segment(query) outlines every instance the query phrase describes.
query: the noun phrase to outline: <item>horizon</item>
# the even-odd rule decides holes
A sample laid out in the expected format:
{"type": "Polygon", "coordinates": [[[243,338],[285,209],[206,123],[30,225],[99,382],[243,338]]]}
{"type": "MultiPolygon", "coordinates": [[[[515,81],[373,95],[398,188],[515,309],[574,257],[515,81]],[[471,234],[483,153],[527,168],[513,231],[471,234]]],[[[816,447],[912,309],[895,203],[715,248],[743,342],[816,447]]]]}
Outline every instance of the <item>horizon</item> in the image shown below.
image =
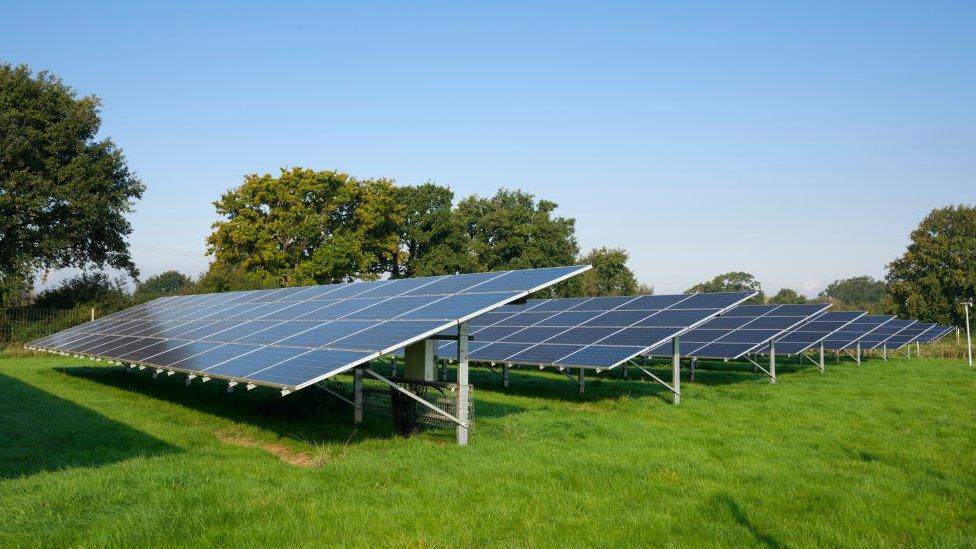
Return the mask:
{"type": "Polygon", "coordinates": [[[753,273],[769,296],[785,286],[813,298],[833,280],[864,275],[883,279],[886,265],[904,252],[910,233],[931,209],[974,201],[970,174],[976,172],[976,81],[970,69],[976,38],[969,28],[976,5],[950,2],[936,5],[788,6],[753,4],[746,6],[542,5],[517,10],[440,4],[328,6],[280,5],[268,10],[249,5],[85,6],[12,6],[0,33],[1,61],[53,72],[80,94],[102,98],[102,137],[111,137],[148,188],[132,215],[131,252],[143,278],[173,268],[195,277],[208,265],[204,241],[217,217],[212,202],[250,173],[274,173],[287,166],[340,170],[359,178],[389,177],[406,186],[431,181],[452,188],[456,201],[468,195],[490,196],[504,186],[559,203],[555,214],[576,219],[581,253],[600,246],[625,248],[637,279],[661,294],[677,293],[729,270],[753,273]],[[44,16],[45,28],[15,24],[44,16]]]}

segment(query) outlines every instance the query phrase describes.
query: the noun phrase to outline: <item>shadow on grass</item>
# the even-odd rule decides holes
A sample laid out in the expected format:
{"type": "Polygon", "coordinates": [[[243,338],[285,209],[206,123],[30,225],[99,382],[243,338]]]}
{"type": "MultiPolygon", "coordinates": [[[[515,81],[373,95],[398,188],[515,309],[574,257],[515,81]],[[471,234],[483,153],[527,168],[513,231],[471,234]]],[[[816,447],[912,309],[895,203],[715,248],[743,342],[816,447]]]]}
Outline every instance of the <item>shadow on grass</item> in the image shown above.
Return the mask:
{"type": "Polygon", "coordinates": [[[746,514],[737,503],[734,498],[724,493],[717,496],[715,501],[718,507],[723,508],[729,513],[734,521],[749,532],[755,539],[759,543],[769,547],[778,548],[783,546],[773,537],[760,531],[758,527],[751,522],[746,514]]]}
{"type": "Polygon", "coordinates": [[[121,423],[107,418],[91,410],[58,397],[0,373],[0,473],[0,478],[9,478],[73,467],[96,467],[137,457],[149,457],[178,452],[179,449],[121,423]]]}
{"type": "MultiPolygon", "coordinates": [[[[353,424],[352,407],[314,386],[283,397],[276,391],[260,387],[249,392],[240,387],[231,394],[227,393],[225,383],[214,381],[203,383],[196,381],[187,388],[184,375],[152,377],[150,369],[126,372],[120,367],[92,366],[55,368],[62,373],[139,394],[238,422],[252,425],[273,433],[280,437],[287,437],[311,443],[344,443],[371,438],[390,438],[394,436],[391,416],[366,407],[363,424],[357,426],[353,424]]],[[[478,417],[496,417],[521,412],[519,408],[498,405],[487,402],[478,402],[475,409],[478,417]]],[[[351,398],[350,383],[333,385],[333,389],[351,398]]]]}

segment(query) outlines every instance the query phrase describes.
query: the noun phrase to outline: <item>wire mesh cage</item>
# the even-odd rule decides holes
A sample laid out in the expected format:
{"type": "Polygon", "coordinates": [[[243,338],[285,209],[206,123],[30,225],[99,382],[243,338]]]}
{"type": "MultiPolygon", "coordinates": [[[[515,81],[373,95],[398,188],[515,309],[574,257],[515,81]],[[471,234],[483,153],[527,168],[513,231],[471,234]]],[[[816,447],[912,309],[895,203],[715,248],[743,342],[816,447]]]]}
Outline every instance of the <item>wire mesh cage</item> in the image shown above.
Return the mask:
{"type": "MultiPolygon", "coordinates": [[[[411,436],[417,434],[426,427],[435,428],[452,428],[457,425],[448,418],[395,389],[366,388],[366,405],[373,411],[387,414],[393,419],[395,432],[402,436],[411,436]]],[[[469,385],[468,413],[466,418],[459,417],[457,404],[458,384],[449,382],[429,381],[417,381],[398,378],[392,380],[415,395],[439,409],[467,423],[473,429],[475,413],[471,394],[472,386],[469,385]]]]}

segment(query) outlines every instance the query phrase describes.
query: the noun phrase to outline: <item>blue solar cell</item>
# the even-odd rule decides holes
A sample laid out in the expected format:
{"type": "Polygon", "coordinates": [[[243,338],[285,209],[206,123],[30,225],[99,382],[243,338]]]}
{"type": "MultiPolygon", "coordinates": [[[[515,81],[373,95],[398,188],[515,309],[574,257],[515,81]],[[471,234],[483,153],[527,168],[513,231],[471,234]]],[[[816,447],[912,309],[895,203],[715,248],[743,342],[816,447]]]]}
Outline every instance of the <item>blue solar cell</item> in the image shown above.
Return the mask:
{"type": "Polygon", "coordinates": [[[105,352],[121,346],[127,344],[137,341],[140,341],[142,338],[127,336],[110,336],[111,340],[96,346],[90,347],[85,349],[84,353],[98,356],[105,352]]]}
{"type": "MultiPolygon", "coordinates": [[[[592,300],[592,298],[566,298],[562,299],[547,299],[543,300],[537,299],[528,300],[524,307],[529,307],[532,311],[541,312],[559,312],[573,309],[585,302],[592,300]]],[[[508,305],[502,308],[507,309],[514,306],[508,305]]]]}
{"type": "Polygon", "coordinates": [[[747,328],[730,332],[718,340],[719,343],[750,343],[754,345],[769,341],[778,334],[782,330],[751,329],[747,328]]]}
{"type": "Polygon", "coordinates": [[[374,354],[366,352],[331,350],[313,350],[276,365],[270,365],[265,369],[248,374],[247,380],[270,384],[286,386],[300,386],[311,380],[317,379],[337,374],[356,366],[368,360],[374,354]]]}
{"type": "Polygon", "coordinates": [[[513,271],[505,275],[472,287],[461,293],[511,292],[532,292],[552,284],[553,282],[568,278],[581,271],[580,265],[570,267],[559,267],[513,271]]]}
{"type": "Polygon", "coordinates": [[[747,353],[755,347],[752,343],[711,343],[700,348],[695,351],[695,356],[707,358],[737,358],[747,353]]]}
{"type": "Polygon", "coordinates": [[[676,327],[693,325],[714,315],[714,311],[704,310],[663,310],[639,322],[638,326],[659,327],[676,327]]]}
{"type": "Polygon", "coordinates": [[[548,342],[553,343],[576,344],[584,343],[596,342],[612,335],[620,330],[620,328],[614,327],[578,327],[569,329],[551,338],[548,342]]]}
{"type": "Polygon", "coordinates": [[[546,313],[524,312],[502,320],[497,323],[498,326],[520,326],[524,327],[534,325],[551,316],[552,313],[546,313]]]}
{"type": "Polygon", "coordinates": [[[553,364],[559,359],[580,350],[579,346],[556,344],[544,344],[546,343],[533,346],[512,356],[509,360],[519,363],[532,364],[553,364]]]}
{"type": "Polygon", "coordinates": [[[598,316],[601,313],[596,311],[568,311],[553,314],[551,317],[541,320],[538,324],[540,326],[552,326],[571,327],[584,324],[598,316]]]}
{"type": "Polygon", "coordinates": [[[489,272],[485,273],[475,273],[466,275],[463,277],[457,276],[439,277],[431,283],[419,286],[406,294],[408,295],[437,295],[452,294],[467,291],[476,292],[487,291],[483,289],[484,284],[501,276],[510,276],[497,272],[489,272]]]}
{"type": "Polygon", "coordinates": [[[477,360],[490,361],[504,361],[509,357],[529,348],[533,345],[529,344],[505,343],[499,342],[493,342],[480,347],[476,351],[469,349],[469,353],[470,357],[477,360]]]}
{"type": "Polygon", "coordinates": [[[674,295],[640,296],[627,304],[623,309],[634,310],[653,310],[666,309],[690,298],[689,295],[678,294],[674,295]]]}
{"type": "Polygon", "coordinates": [[[643,349],[643,347],[626,347],[595,345],[591,345],[583,348],[555,363],[559,365],[570,366],[599,367],[613,367],[639,354],[643,349]]]}
{"type": "MultiPolygon", "coordinates": [[[[183,370],[200,371],[204,371],[216,365],[231,359],[256,350],[260,346],[227,343],[229,344],[222,344],[186,358],[170,363],[170,367],[178,368],[183,370]]],[[[193,347],[187,347],[188,353],[193,347]]],[[[155,358],[151,360],[161,360],[161,358],[155,358]]],[[[199,344],[192,344],[196,346],[199,344]]]]}
{"type": "Polygon", "coordinates": [[[321,347],[337,341],[354,333],[360,332],[374,326],[375,322],[365,321],[338,320],[327,323],[317,325],[307,331],[282,340],[280,344],[284,346],[292,346],[312,348],[321,347]]]}
{"type": "Polygon", "coordinates": [[[645,348],[662,340],[667,339],[673,335],[674,330],[665,328],[639,328],[635,327],[619,331],[619,332],[604,339],[598,341],[599,344],[612,345],[641,346],[645,348]]]}
{"type": "Polygon", "coordinates": [[[144,359],[147,364],[164,367],[169,366],[173,364],[187,359],[193,356],[218,347],[220,343],[198,342],[183,342],[183,344],[178,346],[173,347],[166,351],[144,359]]]}
{"type": "Polygon", "coordinates": [[[261,347],[247,354],[242,354],[221,363],[208,367],[204,370],[210,374],[219,375],[234,378],[246,378],[248,375],[310,352],[308,349],[284,347],[261,347]]]}
{"type": "Polygon", "coordinates": [[[326,347],[347,350],[385,351],[389,348],[393,348],[437,330],[444,324],[440,321],[414,321],[396,320],[378,324],[329,343],[326,347]]]}
{"type": "MultiPolygon", "coordinates": [[[[475,341],[480,341],[484,340],[491,341],[495,341],[503,339],[514,332],[521,329],[520,327],[515,327],[498,326],[494,327],[489,327],[475,331],[471,334],[475,341]]],[[[456,328],[453,333],[448,335],[456,335],[456,328]]]]}
{"type": "Polygon", "coordinates": [[[161,340],[151,338],[134,338],[134,340],[130,342],[104,351],[104,354],[112,353],[110,355],[116,357],[124,355],[139,349],[144,348],[161,340]]]}
{"type": "Polygon", "coordinates": [[[473,319],[468,323],[472,328],[479,327],[492,326],[505,319],[510,318],[514,314],[506,312],[488,312],[473,319]]]}
{"type": "Polygon", "coordinates": [[[257,320],[235,325],[229,328],[214,333],[198,339],[210,342],[229,342],[241,339],[269,328],[277,324],[275,321],[263,321],[257,320]]]}
{"type": "Polygon", "coordinates": [[[654,312],[650,311],[610,311],[594,318],[582,324],[585,326],[590,326],[595,327],[599,326],[616,327],[622,328],[633,325],[650,316],[654,312]]]}
{"type": "Polygon", "coordinates": [[[757,318],[743,327],[745,329],[769,329],[779,331],[785,330],[801,322],[803,317],[764,316],[757,318]]]}
{"type": "Polygon", "coordinates": [[[498,303],[501,295],[503,299],[514,298],[516,294],[496,294],[466,294],[451,296],[434,302],[420,308],[403,314],[401,318],[415,320],[459,320],[476,312],[492,307],[498,303]]]}
{"type": "Polygon", "coordinates": [[[597,297],[587,300],[572,308],[576,311],[599,311],[622,310],[629,310],[634,308],[628,305],[638,299],[634,296],[621,296],[619,297],[597,297]]]}
{"type": "Polygon", "coordinates": [[[519,329],[501,340],[503,341],[521,343],[540,343],[566,330],[565,328],[553,327],[531,327],[519,329]]]}
{"type": "Polygon", "coordinates": [[[754,293],[750,292],[734,292],[730,293],[718,293],[696,294],[691,296],[687,299],[675,304],[672,308],[676,309],[703,308],[709,309],[714,308],[724,309],[733,306],[750,297],[754,293]]]}
{"type": "Polygon", "coordinates": [[[703,328],[727,331],[728,330],[740,328],[755,319],[755,317],[739,317],[724,316],[712,319],[702,325],[703,328]]]}

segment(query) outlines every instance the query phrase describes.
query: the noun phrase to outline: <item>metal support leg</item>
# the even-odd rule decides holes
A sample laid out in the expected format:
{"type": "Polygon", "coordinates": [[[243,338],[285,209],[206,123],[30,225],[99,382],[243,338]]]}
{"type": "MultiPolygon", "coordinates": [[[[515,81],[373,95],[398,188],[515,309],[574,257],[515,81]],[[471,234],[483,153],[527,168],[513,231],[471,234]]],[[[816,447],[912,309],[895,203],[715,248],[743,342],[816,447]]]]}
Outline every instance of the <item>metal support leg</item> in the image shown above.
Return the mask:
{"type": "Polygon", "coordinates": [[[775,341],[771,341],[770,344],[769,370],[770,371],[771,383],[774,384],[776,383],[776,362],[775,345],[775,341]]]}
{"type": "Polygon", "coordinates": [[[689,381],[694,383],[695,379],[697,357],[691,357],[689,363],[689,381]]]}
{"type": "Polygon", "coordinates": [[[363,372],[361,368],[355,368],[353,371],[354,380],[353,381],[354,403],[354,424],[361,424],[363,420],[363,372]]]}
{"type": "Polygon", "coordinates": [[[675,405],[680,404],[680,358],[679,337],[672,338],[673,350],[672,362],[673,374],[672,384],[673,390],[673,402],[675,405]]]}
{"type": "Polygon", "coordinates": [[[456,430],[456,439],[458,445],[466,445],[468,441],[468,433],[469,415],[468,411],[469,397],[468,365],[469,329],[467,321],[458,325],[458,335],[457,356],[458,360],[457,371],[458,394],[457,395],[457,415],[464,423],[464,425],[458,424],[456,430]]]}
{"type": "Polygon", "coordinates": [[[585,368],[578,368],[578,392],[579,396],[583,396],[585,392],[585,368]]]}
{"type": "Polygon", "coordinates": [[[502,377],[502,381],[503,387],[509,387],[509,366],[506,362],[501,365],[502,377]]]}
{"type": "Polygon", "coordinates": [[[856,362],[859,366],[861,363],[862,354],[861,349],[861,343],[859,340],[856,345],[856,362]]]}
{"type": "Polygon", "coordinates": [[[883,360],[887,361],[887,350],[886,343],[883,343],[882,354],[882,356],[883,360]]]}
{"type": "Polygon", "coordinates": [[[825,369],[824,348],[824,343],[821,341],[819,349],[819,367],[820,373],[824,373],[825,369]]]}
{"type": "Polygon", "coordinates": [[[628,368],[626,362],[622,367],[623,374],[623,378],[626,379],[628,378],[628,368]]]}

